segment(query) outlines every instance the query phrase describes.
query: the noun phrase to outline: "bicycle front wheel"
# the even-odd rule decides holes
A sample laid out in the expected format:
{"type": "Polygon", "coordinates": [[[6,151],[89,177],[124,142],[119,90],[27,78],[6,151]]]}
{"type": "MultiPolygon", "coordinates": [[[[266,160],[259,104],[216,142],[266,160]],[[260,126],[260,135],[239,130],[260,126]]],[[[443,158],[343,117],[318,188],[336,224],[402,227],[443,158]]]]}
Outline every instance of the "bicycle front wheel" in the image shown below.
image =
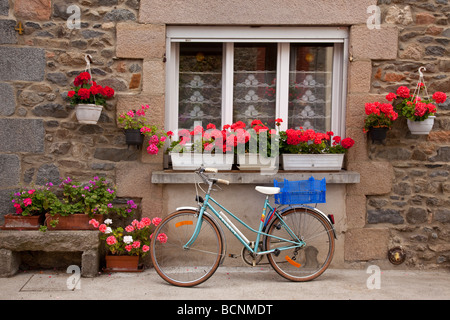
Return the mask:
{"type": "Polygon", "coordinates": [[[222,254],[223,242],[219,231],[215,223],[208,217],[203,214],[201,229],[197,237],[193,243],[189,248],[185,248],[185,246],[191,238],[193,234],[198,221],[198,212],[193,210],[181,210],[171,214],[162,221],[153,232],[151,244],[151,256],[154,267],[158,274],[165,280],[174,285],[187,287],[197,285],[205,281],[214,274],[219,265],[222,254]]]}
{"type": "Polygon", "coordinates": [[[277,217],[270,225],[267,233],[276,237],[293,241],[297,241],[289,233],[284,223],[288,226],[296,236],[306,244],[305,246],[283,250],[282,248],[292,246],[292,244],[287,241],[268,236],[267,235],[265,240],[266,250],[281,248],[276,253],[268,254],[268,259],[272,267],[282,276],[292,281],[308,281],[316,278],[322,274],[328,267],[331,262],[335,248],[334,235],[330,222],[326,220],[327,218],[309,208],[296,208],[285,211],[282,215],[282,222],[277,217]]]}

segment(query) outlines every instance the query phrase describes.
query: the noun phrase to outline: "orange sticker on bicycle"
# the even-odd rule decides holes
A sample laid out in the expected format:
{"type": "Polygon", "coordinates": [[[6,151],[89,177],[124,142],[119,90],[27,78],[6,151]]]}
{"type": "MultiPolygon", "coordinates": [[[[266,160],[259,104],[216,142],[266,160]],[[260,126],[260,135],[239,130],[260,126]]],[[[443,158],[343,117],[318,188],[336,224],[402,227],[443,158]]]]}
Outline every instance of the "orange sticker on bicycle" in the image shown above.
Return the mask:
{"type": "Polygon", "coordinates": [[[193,221],[182,221],[175,224],[176,229],[177,228],[184,225],[193,225],[193,221]]]}
{"type": "Polygon", "coordinates": [[[297,268],[301,267],[301,264],[296,262],[289,257],[290,256],[285,256],[285,258],[289,263],[295,267],[297,267],[297,268]]]}

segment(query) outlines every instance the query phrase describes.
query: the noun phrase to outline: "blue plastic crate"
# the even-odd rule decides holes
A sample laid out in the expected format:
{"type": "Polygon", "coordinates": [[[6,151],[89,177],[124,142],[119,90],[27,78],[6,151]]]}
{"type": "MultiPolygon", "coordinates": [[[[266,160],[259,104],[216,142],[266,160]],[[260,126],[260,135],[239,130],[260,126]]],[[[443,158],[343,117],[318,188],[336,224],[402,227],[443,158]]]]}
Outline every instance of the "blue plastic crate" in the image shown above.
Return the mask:
{"type": "Polygon", "coordinates": [[[314,177],[312,177],[307,180],[291,181],[284,179],[284,182],[279,182],[274,180],[274,187],[280,187],[280,193],[275,195],[275,204],[296,204],[319,203],[326,203],[326,179],[318,180],[314,179],[314,177]]]}

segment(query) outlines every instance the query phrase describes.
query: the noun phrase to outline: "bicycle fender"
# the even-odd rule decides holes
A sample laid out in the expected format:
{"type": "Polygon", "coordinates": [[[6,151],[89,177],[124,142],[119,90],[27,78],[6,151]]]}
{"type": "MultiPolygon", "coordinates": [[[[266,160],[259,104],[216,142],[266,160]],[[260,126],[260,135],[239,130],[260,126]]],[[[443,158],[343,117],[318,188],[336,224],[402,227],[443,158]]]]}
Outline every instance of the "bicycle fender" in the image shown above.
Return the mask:
{"type": "Polygon", "coordinates": [[[293,205],[282,209],[280,212],[281,214],[291,209],[302,208],[306,208],[322,216],[327,221],[330,228],[332,229],[333,233],[335,239],[337,239],[337,235],[333,224],[331,222],[327,215],[318,209],[316,208],[304,205],[293,205]]]}
{"type": "MultiPolygon", "coordinates": [[[[219,264],[221,265],[226,255],[227,249],[227,244],[226,237],[225,233],[224,233],[220,223],[218,223],[214,216],[209,213],[205,210],[204,213],[209,218],[215,223],[218,229],[223,241],[221,242],[225,245],[223,245],[223,251],[221,260],[219,264]]],[[[186,210],[199,211],[199,207],[186,206],[182,206],[184,207],[178,207],[177,206],[176,211],[186,210]]]]}

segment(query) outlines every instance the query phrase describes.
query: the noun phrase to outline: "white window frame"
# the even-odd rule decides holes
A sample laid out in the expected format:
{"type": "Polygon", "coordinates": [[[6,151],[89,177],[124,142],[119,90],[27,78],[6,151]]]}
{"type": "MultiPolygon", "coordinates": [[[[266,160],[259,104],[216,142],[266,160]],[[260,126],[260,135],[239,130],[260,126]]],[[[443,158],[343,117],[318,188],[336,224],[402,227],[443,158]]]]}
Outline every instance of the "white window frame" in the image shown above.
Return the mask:
{"type": "Polygon", "coordinates": [[[333,61],[332,97],[331,116],[331,130],[337,135],[345,136],[345,112],[347,83],[348,45],[348,29],[341,27],[230,27],[208,26],[167,26],[166,31],[167,40],[166,83],[166,108],[165,113],[166,129],[174,131],[178,129],[178,95],[179,73],[179,42],[224,42],[223,84],[222,101],[222,125],[233,123],[233,67],[234,43],[241,42],[278,43],[277,79],[281,79],[277,84],[277,90],[283,90],[276,93],[276,117],[284,120],[280,130],[287,130],[288,110],[289,55],[289,43],[333,43],[335,47],[333,61]]]}

